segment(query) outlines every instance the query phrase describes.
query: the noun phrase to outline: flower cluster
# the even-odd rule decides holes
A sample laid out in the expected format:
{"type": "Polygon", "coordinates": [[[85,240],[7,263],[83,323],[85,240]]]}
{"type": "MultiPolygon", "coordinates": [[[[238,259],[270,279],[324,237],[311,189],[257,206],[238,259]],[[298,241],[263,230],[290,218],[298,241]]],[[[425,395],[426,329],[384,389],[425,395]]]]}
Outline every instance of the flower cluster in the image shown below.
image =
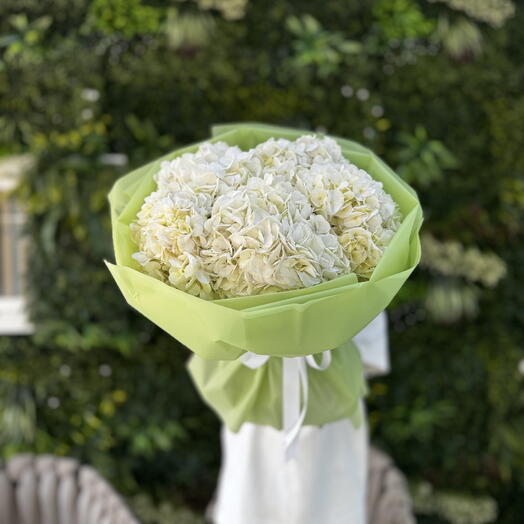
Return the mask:
{"type": "Polygon", "coordinates": [[[202,144],[196,153],[189,153],[163,163],[155,178],[158,189],[146,198],[130,230],[139,250],[134,256],[147,273],[181,290],[206,299],[221,298],[308,287],[352,272],[362,279],[369,278],[400,223],[400,213],[394,201],[370,175],[344,158],[339,146],[333,139],[303,136],[295,141],[270,139],[247,152],[221,142],[202,144]]]}
{"type": "Polygon", "coordinates": [[[439,273],[448,277],[461,277],[471,282],[479,282],[488,287],[494,288],[507,273],[507,265],[499,256],[491,252],[482,252],[476,247],[465,247],[457,241],[450,240],[446,241],[440,241],[427,232],[422,238],[422,255],[421,266],[426,268],[433,272],[439,273]]]}

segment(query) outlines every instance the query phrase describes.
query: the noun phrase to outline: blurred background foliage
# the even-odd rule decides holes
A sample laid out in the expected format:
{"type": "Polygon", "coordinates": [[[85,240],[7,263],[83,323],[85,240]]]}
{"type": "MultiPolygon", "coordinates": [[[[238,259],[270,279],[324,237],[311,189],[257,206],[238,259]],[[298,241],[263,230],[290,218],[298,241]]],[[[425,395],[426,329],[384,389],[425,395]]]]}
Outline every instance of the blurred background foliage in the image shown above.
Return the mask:
{"type": "MultiPolygon", "coordinates": [[[[205,138],[212,122],[258,120],[351,137],[374,149],[419,191],[426,215],[423,263],[390,307],[392,374],[370,383],[369,414],[373,440],[389,452],[411,481],[420,523],[521,523],[524,510],[524,248],[522,237],[524,220],[524,15],[510,0],[393,0],[313,2],[232,0],[3,0],[0,5],[0,156],[30,153],[36,161],[18,193],[28,212],[27,234],[30,242],[26,290],[36,331],[32,337],[0,337],[0,448],[3,456],[23,450],[72,455],[91,463],[133,499],[138,512],[149,522],[172,522],[180,504],[200,513],[212,493],[218,461],[218,422],[197,397],[183,366],[188,352],[126,306],[101,260],[112,257],[106,194],[116,177],[178,146],[205,138]]],[[[201,522],[188,514],[187,522],[201,522]]]]}

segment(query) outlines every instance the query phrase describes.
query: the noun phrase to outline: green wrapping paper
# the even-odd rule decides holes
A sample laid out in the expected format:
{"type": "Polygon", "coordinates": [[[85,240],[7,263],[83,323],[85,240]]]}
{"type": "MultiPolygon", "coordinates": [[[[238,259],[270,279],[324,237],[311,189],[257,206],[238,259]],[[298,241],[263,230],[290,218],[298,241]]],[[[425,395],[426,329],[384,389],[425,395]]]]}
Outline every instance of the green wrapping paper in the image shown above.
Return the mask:
{"type": "MultiPolygon", "coordinates": [[[[201,395],[234,432],[246,421],[282,428],[282,358],[271,358],[259,369],[249,369],[237,359],[247,351],[273,357],[296,357],[332,350],[332,363],[325,371],[307,370],[310,392],[305,424],[319,425],[344,418],[358,419],[358,404],[366,389],[358,350],[350,340],[387,306],[416,266],[420,258],[419,230],[422,222],[422,212],[416,193],[371,151],[354,142],[334,137],[340,146],[345,157],[379,181],[398,204],[403,217],[403,221],[369,280],[360,282],[351,274],[305,289],[208,301],[189,295],[145,274],[131,256],[138,249],[131,239],[129,225],[135,218],[144,200],[156,187],[153,177],[163,161],[199,149],[197,144],[173,152],[119,179],[109,194],[116,265],[107,265],[128,303],[195,353],[189,364],[189,370],[201,395]]],[[[222,141],[246,150],[271,137],[293,140],[308,132],[259,124],[233,124],[214,127],[211,142],[222,141]]]]}
{"type": "MultiPolygon", "coordinates": [[[[283,429],[282,396],[282,359],[277,357],[270,358],[266,364],[257,369],[252,370],[238,360],[232,361],[213,361],[203,359],[195,355],[190,360],[189,369],[193,379],[203,397],[232,431],[238,431],[244,422],[272,426],[278,429],[283,429]]],[[[304,424],[319,425],[346,418],[351,418],[355,425],[359,425],[361,417],[359,402],[366,390],[359,351],[350,340],[333,351],[331,363],[325,371],[319,371],[309,367],[308,372],[309,399],[304,424]]]]}

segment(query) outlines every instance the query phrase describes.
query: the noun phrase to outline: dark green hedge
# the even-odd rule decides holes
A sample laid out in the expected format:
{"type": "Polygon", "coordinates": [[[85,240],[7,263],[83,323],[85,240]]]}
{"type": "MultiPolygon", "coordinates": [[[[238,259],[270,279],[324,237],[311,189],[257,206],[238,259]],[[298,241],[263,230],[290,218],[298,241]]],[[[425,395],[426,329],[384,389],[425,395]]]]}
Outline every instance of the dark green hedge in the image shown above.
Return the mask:
{"type": "Polygon", "coordinates": [[[101,261],[112,256],[106,195],[113,181],[124,172],[180,145],[205,138],[212,122],[252,120],[303,127],[353,138],[373,148],[419,190],[426,216],[425,228],[442,256],[438,261],[431,253],[391,307],[392,375],[372,382],[369,411],[373,438],[391,454],[412,482],[416,493],[429,482],[433,495],[416,497],[425,522],[487,522],[495,500],[500,524],[516,523],[524,510],[524,298],[524,246],[522,242],[524,199],[524,16],[520,10],[501,22],[499,16],[512,2],[477,0],[467,14],[454,8],[459,2],[410,0],[266,2],[252,0],[231,16],[232,1],[216,2],[217,11],[201,11],[199,1],[139,0],[3,0],[0,6],[0,154],[32,152],[38,161],[18,194],[28,208],[29,265],[26,287],[37,332],[31,337],[0,338],[0,445],[5,455],[24,449],[74,455],[92,463],[129,494],[146,490],[160,497],[175,495],[201,507],[211,492],[218,460],[217,421],[199,401],[183,367],[188,352],[127,307],[101,261]]]}

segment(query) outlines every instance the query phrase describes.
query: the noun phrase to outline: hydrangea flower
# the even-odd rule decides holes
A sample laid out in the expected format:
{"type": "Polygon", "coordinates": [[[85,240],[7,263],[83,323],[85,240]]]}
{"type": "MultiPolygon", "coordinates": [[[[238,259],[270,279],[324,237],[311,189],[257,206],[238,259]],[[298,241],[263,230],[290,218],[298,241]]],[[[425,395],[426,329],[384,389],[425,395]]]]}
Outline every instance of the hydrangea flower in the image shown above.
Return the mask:
{"type": "Polygon", "coordinates": [[[187,153],[163,164],[155,177],[158,189],[147,197],[131,228],[138,250],[133,256],[142,266],[145,272],[181,290],[206,299],[231,297],[307,287],[353,272],[361,279],[369,278],[400,223],[399,208],[378,181],[343,157],[340,147],[333,139],[303,136],[294,141],[269,139],[247,152],[223,143],[205,143],[194,153],[187,153]]]}

